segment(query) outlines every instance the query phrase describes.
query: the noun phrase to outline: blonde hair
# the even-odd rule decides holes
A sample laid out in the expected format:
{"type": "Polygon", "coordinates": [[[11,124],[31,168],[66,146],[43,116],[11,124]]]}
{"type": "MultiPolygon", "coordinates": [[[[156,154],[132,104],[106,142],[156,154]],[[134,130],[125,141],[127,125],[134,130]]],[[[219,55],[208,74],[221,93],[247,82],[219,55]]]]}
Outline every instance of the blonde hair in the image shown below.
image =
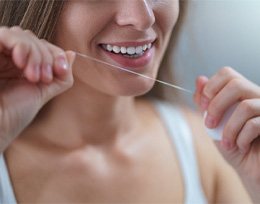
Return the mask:
{"type": "MultiPolygon", "coordinates": [[[[55,27],[61,12],[64,4],[66,0],[9,0],[7,1],[0,1],[0,26],[19,26],[25,29],[31,30],[35,35],[41,39],[45,39],[52,42],[54,37],[55,27]]],[[[161,64],[162,69],[159,70],[158,78],[166,81],[173,82],[173,69],[171,65],[171,60],[172,52],[174,45],[176,41],[176,35],[172,35],[167,49],[161,64]]],[[[159,98],[163,100],[168,100],[176,102],[177,94],[173,89],[170,89],[157,83],[150,92],[149,92],[144,96],[159,98]]],[[[175,30],[180,26],[183,16],[184,1],[180,1],[180,6],[181,14],[177,23],[175,30]]]]}
{"type": "Polygon", "coordinates": [[[24,29],[30,30],[38,36],[39,38],[44,39],[51,41],[54,35],[55,27],[57,22],[65,1],[57,0],[10,0],[6,1],[0,1],[0,25],[9,27],[18,25],[24,29]]]}

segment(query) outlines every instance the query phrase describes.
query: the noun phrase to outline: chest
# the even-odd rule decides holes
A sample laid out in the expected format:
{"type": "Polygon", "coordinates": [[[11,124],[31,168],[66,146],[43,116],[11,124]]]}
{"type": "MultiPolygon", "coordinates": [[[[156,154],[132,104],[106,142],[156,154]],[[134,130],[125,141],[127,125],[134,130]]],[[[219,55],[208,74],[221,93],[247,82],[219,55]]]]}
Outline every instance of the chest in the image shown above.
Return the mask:
{"type": "Polygon", "coordinates": [[[21,202],[46,203],[51,202],[73,202],[90,203],[94,202],[119,203],[149,203],[153,202],[162,203],[183,203],[183,187],[182,176],[176,155],[168,141],[158,140],[148,144],[140,145],[142,150],[136,149],[133,151],[126,151],[118,153],[104,152],[100,153],[90,149],[87,153],[81,153],[64,157],[40,157],[36,155],[31,157],[30,162],[26,157],[16,155],[16,161],[24,165],[17,168],[11,165],[10,171],[15,193],[18,201],[21,202]]]}

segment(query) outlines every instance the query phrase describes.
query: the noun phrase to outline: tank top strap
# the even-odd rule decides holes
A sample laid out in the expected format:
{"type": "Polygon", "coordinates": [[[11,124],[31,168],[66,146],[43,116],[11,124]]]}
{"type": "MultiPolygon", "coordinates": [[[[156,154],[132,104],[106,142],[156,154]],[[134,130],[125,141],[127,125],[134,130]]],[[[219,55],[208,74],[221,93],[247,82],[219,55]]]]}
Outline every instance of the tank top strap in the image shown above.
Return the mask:
{"type": "Polygon", "coordinates": [[[170,138],[172,142],[176,149],[177,157],[178,157],[183,176],[184,183],[185,189],[185,203],[190,204],[202,204],[207,203],[205,195],[203,191],[202,185],[201,183],[196,153],[194,146],[191,130],[184,116],[179,108],[164,102],[159,101],[155,101],[154,104],[160,115],[163,121],[168,132],[170,138]]]}

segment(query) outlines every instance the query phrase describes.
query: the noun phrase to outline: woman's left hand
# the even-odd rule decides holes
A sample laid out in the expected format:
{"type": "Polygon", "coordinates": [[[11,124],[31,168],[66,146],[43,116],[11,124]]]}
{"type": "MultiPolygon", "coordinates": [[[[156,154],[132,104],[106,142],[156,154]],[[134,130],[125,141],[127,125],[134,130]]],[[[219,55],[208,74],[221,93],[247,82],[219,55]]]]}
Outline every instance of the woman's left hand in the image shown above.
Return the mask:
{"type": "Polygon", "coordinates": [[[223,115],[230,107],[238,102],[237,106],[225,125],[224,128],[221,142],[216,142],[217,147],[227,161],[233,166],[240,176],[249,193],[254,201],[260,202],[260,87],[247,79],[230,67],[224,67],[219,72],[209,79],[204,76],[197,77],[196,90],[194,96],[194,101],[202,111],[208,111],[205,121],[205,125],[209,128],[213,128],[217,127],[223,115]]]}

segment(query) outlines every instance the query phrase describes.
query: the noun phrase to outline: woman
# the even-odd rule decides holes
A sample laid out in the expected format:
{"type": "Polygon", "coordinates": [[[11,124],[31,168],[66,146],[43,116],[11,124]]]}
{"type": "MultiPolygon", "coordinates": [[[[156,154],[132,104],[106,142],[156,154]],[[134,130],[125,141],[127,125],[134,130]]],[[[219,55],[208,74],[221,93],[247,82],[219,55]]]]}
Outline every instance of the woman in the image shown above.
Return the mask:
{"type": "MultiPolygon", "coordinates": [[[[110,68],[98,63],[80,58],[75,59],[75,52],[65,50],[72,50],[89,55],[113,64],[118,64],[132,70],[155,78],[179,13],[179,2],[170,0],[151,1],[143,0],[106,0],[37,1],[1,1],[2,25],[20,25],[20,27],[1,27],[0,33],[1,51],[1,148],[2,152],[0,174],[1,178],[2,202],[7,203],[95,203],[164,203],[249,202],[249,197],[233,169],[225,163],[210,140],[206,135],[200,117],[186,109],[143,97],[138,97],[148,92],[154,86],[152,82],[141,77],[110,68]],[[16,11],[17,15],[11,16],[12,11],[16,11]],[[35,34],[25,29],[32,30],[35,34]]],[[[210,79],[199,77],[197,81],[197,90],[194,96],[196,103],[208,111],[207,126],[212,127],[217,125],[224,111],[237,100],[251,108],[251,117],[236,119],[235,115],[226,126],[223,143],[219,148],[236,169],[253,199],[257,199],[258,182],[248,180],[259,178],[258,167],[260,162],[252,159],[260,153],[255,142],[249,142],[258,135],[247,125],[239,132],[242,124],[258,112],[259,88],[231,69],[225,68],[210,79]],[[241,147],[251,143],[251,147],[240,154],[241,147]],[[225,94],[237,89],[231,99],[225,94]],[[234,89],[233,81],[240,82],[234,89]]],[[[244,110],[242,104],[235,113],[239,114],[244,110]]],[[[166,72],[162,66],[159,71],[166,72]]]]}

